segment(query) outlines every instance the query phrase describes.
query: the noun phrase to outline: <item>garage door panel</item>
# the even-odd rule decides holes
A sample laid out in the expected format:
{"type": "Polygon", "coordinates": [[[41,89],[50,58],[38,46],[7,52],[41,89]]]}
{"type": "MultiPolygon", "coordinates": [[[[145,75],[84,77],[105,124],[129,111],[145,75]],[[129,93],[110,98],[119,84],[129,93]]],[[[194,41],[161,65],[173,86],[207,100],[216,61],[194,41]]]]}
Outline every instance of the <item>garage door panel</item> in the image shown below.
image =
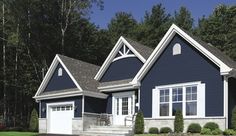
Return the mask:
{"type": "Polygon", "coordinates": [[[49,133],[60,134],[72,134],[72,119],[74,116],[74,112],[72,106],[68,105],[64,106],[55,106],[50,108],[50,123],[49,121],[50,128],[49,133]]]}

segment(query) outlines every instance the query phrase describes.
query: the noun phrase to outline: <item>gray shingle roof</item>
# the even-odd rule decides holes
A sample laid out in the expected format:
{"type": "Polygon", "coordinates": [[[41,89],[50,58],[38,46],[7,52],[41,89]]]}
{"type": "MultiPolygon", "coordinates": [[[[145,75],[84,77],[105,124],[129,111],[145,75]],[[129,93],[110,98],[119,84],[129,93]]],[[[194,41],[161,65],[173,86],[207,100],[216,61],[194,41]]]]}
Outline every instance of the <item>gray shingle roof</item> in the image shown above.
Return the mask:
{"type": "Polygon", "coordinates": [[[217,48],[210,44],[205,42],[198,37],[194,36],[192,33],[185,30],[181,28],[182,30],[195,40],[204,47],[210,52],[224,63],[231,68],[232,68],[236,69],[236,62],[226,55],[221,51],[217,48]]]}
{"type": "Polygon", "coordinates": [[[147,60],[153,51],[154,49],[151,48],[141,44],[141,43],[135,41],[131,39],[124,37],[127,41],[128,42],[132,45],[137,52],[138,52],[147,60]]]}
{"type": "Polygon", "coordinates": [[[97,89],[98,83],[99,85],[98,81],[95,80],[94,77],[98,71],[100,67],[96,65],[92,64],[79,60],[68,57],[61,55],[58,54],[59,57],[65,65],[72,75],[77,82],[83,90],[88,91],[98,91],[97,89]]]}

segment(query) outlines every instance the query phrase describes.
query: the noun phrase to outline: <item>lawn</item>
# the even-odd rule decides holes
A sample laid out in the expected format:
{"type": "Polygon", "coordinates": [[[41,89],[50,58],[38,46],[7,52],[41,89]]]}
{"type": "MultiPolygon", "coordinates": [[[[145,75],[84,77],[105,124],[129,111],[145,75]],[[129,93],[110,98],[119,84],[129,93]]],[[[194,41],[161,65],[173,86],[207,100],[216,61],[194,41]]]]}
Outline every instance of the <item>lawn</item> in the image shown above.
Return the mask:
{"type": "Polygon", "coordinates": [[[37,136],[37,133],[27,132],[0,132],[0,136],[37,136]]]}

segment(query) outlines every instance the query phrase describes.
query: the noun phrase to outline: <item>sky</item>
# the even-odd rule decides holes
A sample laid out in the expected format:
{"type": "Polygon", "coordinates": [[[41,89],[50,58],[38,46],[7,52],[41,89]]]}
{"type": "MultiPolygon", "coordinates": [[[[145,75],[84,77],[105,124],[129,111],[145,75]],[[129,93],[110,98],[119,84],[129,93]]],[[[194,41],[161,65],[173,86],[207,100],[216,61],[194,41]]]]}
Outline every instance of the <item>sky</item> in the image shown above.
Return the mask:
{"type": "Polygon", "coordinates": [[[107,28],[107,26],[110,21],[115,15],[115,13],[122,11],[127,12],[132,14],[134,18],[138,21],[142,20],[144,16],[146,11],[150,12],[153,6],[153,5],[161,3],[165,8],[167,13],[173,15],[175,11],[178,11],[181,6],[185,6],[191,12],[192,16],[194,19],[194,24],[197,24],[199,18],[200,18],[205,15],[205,16],[209,16],[213,11],[216,6],[220,4],[231,5],[236,5],[236,0],[103,0],[104,2],[104,9],[102,10],[95,6],[92,7],[92,12],[93,12],[90,16],[90,21],[94,23],[101,28],[107,28]]]}

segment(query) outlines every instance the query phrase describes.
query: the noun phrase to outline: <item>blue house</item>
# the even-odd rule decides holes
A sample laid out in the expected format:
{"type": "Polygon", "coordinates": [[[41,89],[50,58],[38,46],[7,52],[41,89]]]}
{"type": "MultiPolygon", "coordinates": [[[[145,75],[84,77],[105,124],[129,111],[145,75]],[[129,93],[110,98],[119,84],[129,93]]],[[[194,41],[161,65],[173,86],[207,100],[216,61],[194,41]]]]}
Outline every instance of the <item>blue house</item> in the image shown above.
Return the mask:
{"type": "Polygon", "coordinates": [[[185,131],[190,123],[198,123],[202,126],[207,122],[216,122],[222,130],[230,128],[231,124],[231,113],[233,108],[236,104],[236,62],[232,60],[210,44],[207,44],[173,24],[156,47],[154,50],[130,39],[121,36],[101,67],[61,55],[56,55],[46,75],[34,97],[39,104],[39,132],[44,133],[67,134],[80,134],[89,135],[95,133],[126,135],[132,134],[135,115],[139,109],[144,113],[145,131],[152,127],[169,127],[173,129],[175,113],[177,109],[181,110],[184,118],[185,131]],[[98,130],[110,130],[102,132],[98,130]]]}

